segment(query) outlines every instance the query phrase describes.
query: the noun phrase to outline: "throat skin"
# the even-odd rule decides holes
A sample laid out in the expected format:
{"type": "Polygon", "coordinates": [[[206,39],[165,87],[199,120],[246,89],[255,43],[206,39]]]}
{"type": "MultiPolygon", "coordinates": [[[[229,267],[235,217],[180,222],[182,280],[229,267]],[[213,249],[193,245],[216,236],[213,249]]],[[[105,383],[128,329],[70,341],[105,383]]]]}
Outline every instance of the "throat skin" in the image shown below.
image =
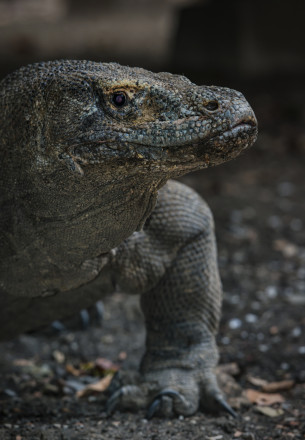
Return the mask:
{"type": "Polygon", "coordinates": [[[52,176],[44,176],[45,188],[42,195],[41,188],[35,192],[24,194],[18,200],[23,202],[18,206],[19,217],[15,219],[12,234],[18,247],[11,246],[11,256],[4,261],[3,277],[6,287],[10,290],[11,281],[14,280],[11,293],[18,296],[40,296],[43,291],[46,296],[79,287],[82,283],[94,280],[103,267],[105,255],[115,248],[135,231],[140,230],[155,206],[157,198],[157,191],[162,184],[159,179],[144,179],[132,173],[133,164],[125,164],[122,169],[128,176],[122,174],[122,179],[110,180],[108,172],[103,174],[103,165],[97,174],[97,167],[90,166],[84,167],[84,175],[80,177],[70,174],[68,178],[65,170],[65,180],[60,181],[58,172],[55,187],[46,183],[52,176]],[[66,189],[59,194],[56,190],[59,183],[66,189]],[[18,273],[21,281],[19,287],[13,274],[18,273]],[[35,205],[40,207],[33,216],[33,209],[35,205]]]}
{"type": "Polygon", "coordinates": [[[19,211],[22,218],[32,224],[32,228],[28,228],[29,234],[27,239],[23,229],[24,244],[28,245],[34,238],[39,240],[42,246],[46,248],[50,257],[59,263],[64,252],[64,261],[69,264],[70,259],[73,265],[81,264],[86,258],[93,258],[101,254],[105,254],[117,246],[135,231],[141,229],[154,207],[157,199],[157,190],[162,186],[161,177],[154,178],[144,177],[134,172],[135,165],[130,162],[123,165],[117,164],[115,176],[105,165],[86,165],[81,176],[69,172],[64,169],[57,172],[55,181],[53,174],[44,175],[44,189],[40,185],[34,186],[32,180],[32,193],[27,192],[18,199],[23,201],[19,211]],[[33,205],[38,207],[33,216],[33,205]],[[121,174],[117,171],[121,166],[121,174]]]}

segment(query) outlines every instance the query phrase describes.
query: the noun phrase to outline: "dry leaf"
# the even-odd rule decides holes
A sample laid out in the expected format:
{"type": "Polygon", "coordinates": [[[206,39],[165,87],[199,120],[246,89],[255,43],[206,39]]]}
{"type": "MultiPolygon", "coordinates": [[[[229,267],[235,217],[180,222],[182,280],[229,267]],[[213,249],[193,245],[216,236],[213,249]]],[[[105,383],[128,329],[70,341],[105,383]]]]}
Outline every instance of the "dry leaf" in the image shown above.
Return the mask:
{"type": "Polygon", "coordinates": [[[269,382],[263,379],[251,376],[248,376],[247,379],[250,383],[261,388],[263,392],[272,393],[278,391],[286,390],[290,389],[294,386],[295,382],[292,380],[287,380],[276,382],[269,382]]]}
{"type": "Polygon", "coordinates": [[[247,376],[247,378],[248,382],[249,382],[253,385],[261,387],[262,387],[269,383],[266,380],[259,378],[251,376],[247,376]]]}
{"type": "Polygon", "coordinates": [[[115,372],[119,370],[119,366],[113,363],[109,360],[105,358],[97,358],[95,361],[95,367],[103,371],[108,371],[115,372]]]}
{"type": "Polygon", "coordinates": [[[94,369],[95,365],[94,362],[90,361],[92,362],[81,363],[80,365],[80,369],[83,371],[81,372],[87,372],[94,369]]]}
{"type": "Polygon", "coordinates": [[[13,365],[22,367],[27,366],[33,366],[34,364],[33,360],[25,359],[16,359],[13,361],[13,365]]]}
{"type": "Polygon", "coordinates": [[[217,367],[217,371],[221,372],[219,373],[224,373],[234,376],[238,375],[240,372],[240,370],[238,364],[234,362],[231,363],[223,364],[222,364],[217,367]]]}
{"type": "Polygon", "coordinates": [[[118,360],[122,361],[126,360],[127,356],[127,352],[125,351],[121,351],[118,356],[118,360]]]}
{"type": "Polygon", "coordinates": [[[273,248],[278,251],[282,253],[284,257],[289,258],[296,256],[298,253],[298,248],[295,244],[284,239],[278,239],[273,241],[273,248]]]}
{"type": "Polygon", "coordinates": [[[71,364],[66,364],[65,369],[66,367],[66,371],[76,377],[79,377],[81,375],[81,371],[76,368],[71,364]]]}
{"type": "Polygon", "coordinates": [[[64,353],[58,350],[54,350],[52,354],[54,359],[56,360],[56,362],[60,363],[64,363],[65,359],[65,357],[64,353]]]}
{"type": "Polygon", "coordinates": [[[269,407],[263,406],[257,406],[256,409],[259,412],[269,417],[276,417],[281,415],[285,413],[284,412],[282,409],[278,408],[277,409],[269,407]]]}
{"type": "Polygon", "coordinates": [[[292,380],[285,380],[283,381],[267,383],[264,385],[262,385],[262,390],[266,392],[272,392],[286,390],[290,389],[294,386],[295,382],[292,380]]]}
{"type": "Polygon", "coordinates": [[[257,391],[253,389],[246,389],[245,391],[248,399],[251,403],[255,403],[262,406],[269,406],[275,403],[280,403],[284,402],[284,398],[281,394],[275,393],[264,393],[257,391]]]}
{"type": "Polygon", "coordinates": [[[109,386],[111,382],[113,375],[114,374],[109,374],[97,382],[90,384],[89,384],[84,388],[76,393],[76,396],[79,398],[89,395],[96,392],[104,392],[109,386]]]}
{"type": "Polygon", "coordinates": [[[222,440],[223,438],[223,436],[221,435],[215,435],[217,436],[207,437],[207,440],[222,440]]]}

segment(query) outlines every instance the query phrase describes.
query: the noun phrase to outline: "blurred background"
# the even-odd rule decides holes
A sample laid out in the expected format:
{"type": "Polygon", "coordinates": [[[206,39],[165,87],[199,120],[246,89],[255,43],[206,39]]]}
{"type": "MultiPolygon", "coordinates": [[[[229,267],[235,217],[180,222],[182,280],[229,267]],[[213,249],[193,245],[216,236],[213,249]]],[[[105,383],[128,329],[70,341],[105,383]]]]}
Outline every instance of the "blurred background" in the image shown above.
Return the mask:
{"type": "MultiPolygon", "coordinates": [[[[62,58],[113,61],[132,66],[139,66],[155,71],[168,71],[185,75],[198,84],[227,86],[243,92],[253,107],[259,123],[259,136],[255,146],[236,160],[218,167],[185,176],[182,180],[194,188],[208,201],[214,214],[218,244],[219,263],[224,289],[224,305],[218,340],[220,351],[220,363],[237,362],[239,370],[238,381],[244,388],[249,374],[273,381],[292,380],[295,386],[287,398],[285,409],[290,415],[299,414],[304,428],[305,358],[305,203],[305,0],[57,0],[0,0],[0,79],[10,72],[28,63],[62,58]]],[[[116,295],[108,305],[113,313],[105,321],[101,339],[100,332],[95,339],[85,338],[83,346],[80,342],[82,336],[61,347],[56,339],[51,346],[37,339],[22,338],[21,350],[17,340],[14,353],[25,357],[32,351],[43,353],[46,359],[52,358],[51,349],[60,350],[77,365],[79,354],[85,359],[92,359],[98,352],[112,360],[120,350],[127,350],[129,359],[140,352],[143,343],[144,333],[138,311],[131,325],[125,310],[129,300],[116,295]],[[119,304],[124,305],[124,311],[115,319],[119,304]],[[72,347],[77,340],[77,350],[72,347]]],[[[281,434],[272,436],[267,418],[256,423],[266,425],[266,438],[284,438],[281,434]]],[[[19,417],[14,407],[10,413],[19,417]]],[[[298,433],[302,430],[294,419],[298,433]]],[[[257,420],[255,410],[250,417],[257,420]]],[[[6,409],[11,400],[7,396],[6,409]]]]}

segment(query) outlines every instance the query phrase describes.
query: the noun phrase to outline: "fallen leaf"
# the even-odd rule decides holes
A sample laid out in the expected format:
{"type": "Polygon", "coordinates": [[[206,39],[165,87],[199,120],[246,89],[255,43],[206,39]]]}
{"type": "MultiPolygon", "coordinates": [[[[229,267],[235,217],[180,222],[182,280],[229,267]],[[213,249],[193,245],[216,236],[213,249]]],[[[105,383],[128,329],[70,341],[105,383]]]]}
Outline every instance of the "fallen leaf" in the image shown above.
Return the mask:
{"type": "Polygon", "coordinates": [[[279,330],[277,326],[274,325],[270,327],[269,331],[271,335],[277,335],[279,332],[279,330]]]}
{"type": "Polygon", "coordinates": [[[276,382],[269,382],[263,379],[251,376],[248,376],[247,379],[251,384],[256,386],[261,387],[262,391],[265,392],[270,393],[278,391],[291,389],[294,385],[296,383],[292,380],[287,380],[276,382]]]}
{"type": "Polygon", "coordinates": [[[264,393],[257,391],[253,389],[246,389],[245,391],[248,399],[251,403],[254,403],[263,406],[269,406],[275,403],[280,403],[284,402],[284,398],[281,394],[275,393],[264,393]]]}
{"type": "Polygon", "coordinates": [[[269,383],[266,380],[259,378],[251,376],[247,376],[247,378],[248,382],[249,382],[253,385],[261,387],[262,387],[269,383]]]}
{"type": "Polygon", "coordinates": [[[95,367],[103,371],[108,371],[115,372],[119,370],[119,366],[115,364],[111,361],[109,359],[103,358],[97,358],[95,361],[95,367]]]}
{"type": "Polygon", "coordinates": [[[285,413],[284,412],[282,409],[278,408],[277,409],[265,406],[257,406],[256,409],[259,412],[269,417],[276,417],[281,415],[285,413]]]}
{"type": "Polygon", "coordinates": [[[64,363],[65,359],[65,357],[64,353],[58,350],[54,350],[52,354],[54,359],[56,360],[56,362],[60,363],[64,363]]]}
{"type": "Polygon", "coordinates": [[[95,363],[93,362],[85,362],[87,363],[82,363],[81,362],[80,367],[83,372],[87,372],[94,369],[95,365],[95,363]]]}
{"type": "Polygon", "coordinates": [[[273,241],[273,248],[278,251],[282,253],[284,257],[289,258],[296,256],[298,253],[298,248],[295,244],[284,239],[278,239],[273,241]]]}
{"type": "Polygon", "coordinates": [[[20,367],[27,366],[33,366],[34,364],[33,360],[23,359],[16,359],[13,361],[13,365],[18,366],[22,366],[20,367]]]}
{"type": "Polygon", "coordinates": [[[72,364],[66,364],[65,368],[67,372],[71,374],[76,377],[80,376],[81,375],[81,371],[73,366],[72,364]]]}
{"type": "Polygon", "coordinates": [[[126,360],[127,356],[127,352],[125,351],[121,351],[118,356],[118,360],[122,361],[125,360],[126,360]]]}
{"type": "Polygon", "coordinates": [[[89,384],[82,389],[77,392],[76,395],[79,398],[89,395],[96,392],[104,392],[109,386],[111,382],[113,375],[114,374],[109,374],[97,382],[89,384]]]}
{"type": "Polygon", "coordinates": [[[223,439],[223,436],[221,435],[216,435],[218,436],[207,437],[207,440],[219,440],[223,439]]]}
{"type": "Polygon", "coordinates": [[[238,375],[240,372],[240,370],[238,364],[234,362],[230,363],[224,364],[222,364],[217,367],[217,369],[220,373],[224,373],[234,376],[238,375]]]}
{"type": "Polygon", "coordinates": [[[272,392],[286,390],[290,389],[294,386],[295,382],[292,380],[285,380],[283,381],[266,383],[265,385],[262,385],[262,390],[266,392],[272,392]]]}

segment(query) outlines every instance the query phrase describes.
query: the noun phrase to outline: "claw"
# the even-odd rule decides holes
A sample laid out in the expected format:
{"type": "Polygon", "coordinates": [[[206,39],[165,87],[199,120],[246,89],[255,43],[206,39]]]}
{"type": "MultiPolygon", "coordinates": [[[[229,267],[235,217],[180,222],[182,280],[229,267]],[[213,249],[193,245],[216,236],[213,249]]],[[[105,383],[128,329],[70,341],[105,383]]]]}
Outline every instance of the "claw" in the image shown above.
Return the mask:
{"type": "Polygon", "coordinates": [[[88,329],[90,321],[90,317],[89,313],[87,309],[83,309],[80,311],[80,315],[82,327],[84,330],[88,329]]]}
{"type": "Polygon", "coordinates": [[[177,397],[181,400],[182,403],[186,403],[186,401],[183,395],[176,391],[172,389],[168,388],[167,389],[163,389],[160,393],[159,392],[155,398],[156,399],[164,396],[177,397]]]}
{"type": "Polygon", "coordinates": [[[228,413],[234,418],[238,418],[238,415],[231,407],[223,398],[219,397],[218,399],[217,397],[217,402],[221,407],[224,410],[228,413]]]}
{"type": "Polygon", "coordinates": [[[186,404],[186,401],[183,395],[182,395],[178,392],[172,389],[168,388],[169,389],[164,389],[159,393],[155,396],[153,401],[150,405],[147,411],[146,418],[149,420],[153,417],[156,412],[160,407],[162,401],[162,397],[167,396],[172,397],[176,397],[180,399],[182,403],[186,404]]]}
{"type": "Polygon", "coordinates": [[[104,318],[104,306],[102,301],[97,301],[95,305],[97,318],[100,327],[101,326],[102,326],[104,318]]]}
{"type": "Polygon", "coordinates": [[[149,420],[155,415],[156,411],[160,408],[161,404],[162,398],[155,398],[153,402],[150,405],[147,411],[146,415],[146,419],[149,420]]]}
{"type": "Polygon", "coordinates": [[[117,406],[121,396],[123,395],[123,393],[122,389],[119,389],[119,390],[112,394],[108,400],[106,404],[106,414],[108,418],[114,411],[116,407],[117,406]]]}
{"type": "Polygon", "coordinates": [[[59,333],[61,333],[65,331],[66,329],[65,325],[60,321],[58,320],[56,320],[52,322],[51,326],[53,330],[59,333]]]}

